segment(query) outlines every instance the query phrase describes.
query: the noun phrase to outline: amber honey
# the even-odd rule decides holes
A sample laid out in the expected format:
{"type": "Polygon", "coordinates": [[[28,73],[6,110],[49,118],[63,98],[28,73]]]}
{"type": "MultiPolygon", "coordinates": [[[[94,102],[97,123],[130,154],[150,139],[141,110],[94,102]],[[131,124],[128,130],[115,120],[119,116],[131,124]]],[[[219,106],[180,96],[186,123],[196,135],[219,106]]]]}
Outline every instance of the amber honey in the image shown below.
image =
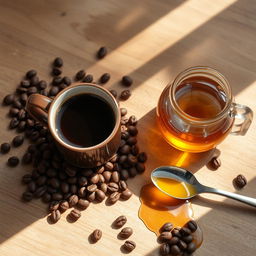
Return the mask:
{"type": "MultiPolygon", "coordinates": [[[[159,235],[159,230],[164,223],[169,222],[173,223],[174,227],[181,227],[185,225],[189,220],[193,219],[193,210],[190,202],[187,200],[176,199],[167,195],[154,186],[152,182],[142,187],[140,194],[140,198],[141,204],[139,211],[139,218],[143,221],[147,228],[153,232],[157,235],[159,235]]],[[[194,238],[196,243],[198,247],[201,245],[203,238],[200,228],[194,233],[194,238]]]]}
{"type": "Polygon", "coordinates": [[[227,108],[229,97],[221,86],[215,81],[209,78],[201,76],[194,76],[188,78],[177,84],[175,88],[171,85],[165,88],[160,97],[157,109],[157,119],[159,127],[166,141],[179,150],[190,152],[201,152],[209,150],[215,147],[227,136],[230,131],[234,120],[232,116],[228,115],[227,108]]]}

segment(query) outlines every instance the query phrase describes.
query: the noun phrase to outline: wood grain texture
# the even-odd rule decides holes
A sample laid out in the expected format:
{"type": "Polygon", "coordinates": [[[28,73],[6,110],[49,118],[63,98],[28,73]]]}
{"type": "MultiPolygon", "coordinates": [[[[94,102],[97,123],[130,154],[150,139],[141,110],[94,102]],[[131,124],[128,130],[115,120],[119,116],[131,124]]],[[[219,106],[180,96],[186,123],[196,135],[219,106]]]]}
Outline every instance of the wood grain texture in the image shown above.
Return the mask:
{"type": "MultiPolygon", "coordinates": [[[[252,0],[237,1],[233,0],[222,1],[174,0],[121,1],[79,0],[74,1],[18,0],[8,1],[0,0],[0,98],[15,89],[19,81],[27,70],[33,68],[37,69],[41,78],[49,80],[50,62],[57,56],[62,56],[65,62],[64,73],[71,76],[83,67],[97,78],[104,72],[109,72],[112,76],[106,88],[115,88],[120,92],[121,88],[118,82],[122,76],[128,74],[133,76],[132,97],[121,105],[128,108],[130,114],[136,114],[139,119],[139,143],[141,149],[147,151],[149,158],[145,175],[136,177],[128,183],[135,194],[128,202],[119,202],[111,207],[101,204],[93,204],[83,214],[81,219],[73,224],[67,222],[64,215],[56,225],[49,225],[46,220],[45,206],[38,199],[26,205],[20,201],[20,196],[24,189],[20,182],[22,175],[30,171],[33,167],[24,167],[10,168],[6,166],[7,157],[13,155],[21,156],[25,146],[11,151],[8,155],[1,155],[0,172],[0,256],[7,256],[38,256],[49,255],[53,256],[84,255],[121,255],[120,247],[123,242],[116,238],[118,232],[109,226],[118,215],[125,214],[128,218],[128,225],[135,229],[132,239],[136,241],[138,247],[129,255],[158,255],[158,246],[155,235],[148,231],[137,215],[140,204],[138,196],[141,186],[149,180],[150,171],[159,165],[178,164],[194,171],[202,183],[235,192],[231,181],[238,173],[243,173],[249,181],[247,186],[239,193],[256,198],[255,152],[256,148],[256,125],[254,120],[248,133],[243,137],[230,136],[220,145],[222,164],[221,168],[214,172],[207,169],[204,165],[209,157],[207,153],[198,155],[186,154],[174,150],[163,141],[155,125],[155,109],[159,95],[165,86],[181,71],[190,66],[199,65],[206,65],[216,68],[224,74],[231,83],[236,102],[247,105],[256,111],[256,15],[256,2],[252,0]],[[104,237],[96,244],[92,245],[88,243],[88,235],[96,228],[102,228],[104,237]],[[110,52],[106,58],[96,62],[95,55],[98,48],[105,44],[110,52]]],[[[256,220],[255,209],[221,197],[211,195],[199,197],[192,201],[195,215],[204,232],[204,243],[195,255],[200,256],[214,256],[218,255],[233,256],[248,256],[255,255],[256,246],[255,242],[256,228],[254,224],[256,220]]],[[[0,142],[11,141],[15,133],[8,130],[7,108],[0,107],[0,142]]]]}

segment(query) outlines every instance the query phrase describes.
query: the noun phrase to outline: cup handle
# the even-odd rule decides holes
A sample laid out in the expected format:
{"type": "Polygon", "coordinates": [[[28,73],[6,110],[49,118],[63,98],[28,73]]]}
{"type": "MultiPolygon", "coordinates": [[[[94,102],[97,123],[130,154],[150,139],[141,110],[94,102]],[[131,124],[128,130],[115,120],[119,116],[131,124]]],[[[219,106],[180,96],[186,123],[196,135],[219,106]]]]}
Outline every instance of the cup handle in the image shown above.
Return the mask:
{"type": "Polygon", "coordinates": [[[239,104],[233,103],[232,104],[233,108],[231,114],[235,119],[234,122],[231,132],[231,134],[236,135],[245,135],[251,124],[253,117],[253,111],[247,106],[239,104]]]}
{"type": "Polygon", "coordinates": [[[29,96],[29,97],[26,104],[26,109],[31,117],[32,117],[38,121],[42,124],[46,126],[47,126],[48,120],[48,113],[52,99],[49,98],[45,96],[38,94],[33,94],[29,96]]]}

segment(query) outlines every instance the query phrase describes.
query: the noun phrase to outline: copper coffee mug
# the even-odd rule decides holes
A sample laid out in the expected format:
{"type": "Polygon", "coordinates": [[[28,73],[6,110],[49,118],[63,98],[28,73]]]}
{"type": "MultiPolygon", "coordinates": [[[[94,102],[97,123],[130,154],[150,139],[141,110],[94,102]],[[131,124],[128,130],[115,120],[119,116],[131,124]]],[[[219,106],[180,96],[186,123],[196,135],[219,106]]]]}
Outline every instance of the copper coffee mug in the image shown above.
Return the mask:
{"type": "MultiPolygon", "coordinates": [[[[121,116],[118,104],[117,102],[110,92],[102,87],[94,84],[80,83],[69,87],[60,92],[54,99],[54,100],[39,94],[30,95],[27,102],[26,109],[31,116],[43,124],[48,126],[58,148],[68,162],[79,167],[93,167],[101,165],[108,161],[117,151],[120,144],[121,137],[120,124],[121,116]],[[115,118],[115,122],[114,127],[110,135],[103,141],[96,145],[88,147],[81,147],[72,145],[72,143],[69,144],[67,140],[64,141],[59,135],[57,131],[57,115],[65,102],[70,99],[81,94],[88,94],[95,96],[108,104],[112,110],[115,118]]],[[[104,124],[102,124],[102,129],[104,129],[104,124]]]]}

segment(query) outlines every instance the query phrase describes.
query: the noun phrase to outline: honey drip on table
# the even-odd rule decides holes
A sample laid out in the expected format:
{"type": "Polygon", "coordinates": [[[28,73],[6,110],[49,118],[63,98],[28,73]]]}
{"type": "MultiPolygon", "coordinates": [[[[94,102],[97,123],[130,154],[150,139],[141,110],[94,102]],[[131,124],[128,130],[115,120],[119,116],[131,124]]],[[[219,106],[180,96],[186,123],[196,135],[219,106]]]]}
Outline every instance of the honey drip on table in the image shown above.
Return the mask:
{"type": "MultiPolygon", "coordinates": [[[[159,230],[165,222],[170,222],[176,227],[181,227],[185,225],[189,220],[193,219],[193,210],[191,204],[188,200],[183,200],[174,198],[169,196],[161,191],[152,183],[143,186],[140,193],[140,197],[141,205],[139,211],[139,218],[143,221],[147,228],[153,232],[158,236],[159,234],[159,230]]],[[[184,187],[180,182],[176,182],[167,178],[158,178],[157,184],[161,187],[161,185],[165,186],[169,183],[168,188],[173,191],[177,191],[177,195],[181,195],[187,191],[184,187]],[[170,183],[174,183],[171,186],[170,183]],[[169,188],[173,185],[173,188],[169,188]]],[[[200,227],[198,227],[197,231],[193,234],[195,242],[198,248],[203,240],[203,236],[200,227]]]]}

